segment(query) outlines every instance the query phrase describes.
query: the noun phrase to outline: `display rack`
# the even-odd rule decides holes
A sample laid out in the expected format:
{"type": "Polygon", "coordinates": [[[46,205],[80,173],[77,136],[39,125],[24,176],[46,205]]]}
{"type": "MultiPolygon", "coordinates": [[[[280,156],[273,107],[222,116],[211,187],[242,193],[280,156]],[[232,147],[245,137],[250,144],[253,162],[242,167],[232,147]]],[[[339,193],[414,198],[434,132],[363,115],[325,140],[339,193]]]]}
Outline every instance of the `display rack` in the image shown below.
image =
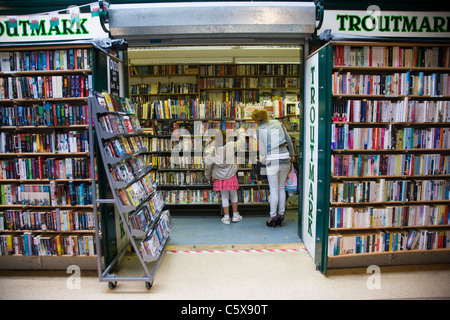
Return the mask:
{"type": "MultiPolygon", "coordinates": [[[[104,167],[113,198],[105,199],[97,198],[97,186],[95,180],[92,185],[94,210],[97,210],[97,205],[107,203],[115,205],[116,212],[119,216],[129,240],[126,245],[103,270],[100,260],[98,264],[100,281],[107,282],[110,289],[114,289],[119,281],[140,281],[145,282],[146,288],[150,289],[153,283],[155,274],[164,254],[172,224],[169,210],[162,210],[164,205],[161,199],[160,193],[156,191],[156,184],[150,173],[152,166],[145,154],[147,148],[143,143],[141,136],[143,132],[140,126],[130,102],[125,99],[120,99],[108,94],[96,92],[88,101],[92,115],[93,123],[90,123],[90,135],[97,136],[98,148],[104,167]],[[111,272],[123,255],[130,243],[144,271],[144,275],[140,277],[129,277],[119,276],[111,272]],[[151,267],[148,263],[153,263],[151,267]]],[[[91,154],[95,151],[91,145],[91,154]]]]}

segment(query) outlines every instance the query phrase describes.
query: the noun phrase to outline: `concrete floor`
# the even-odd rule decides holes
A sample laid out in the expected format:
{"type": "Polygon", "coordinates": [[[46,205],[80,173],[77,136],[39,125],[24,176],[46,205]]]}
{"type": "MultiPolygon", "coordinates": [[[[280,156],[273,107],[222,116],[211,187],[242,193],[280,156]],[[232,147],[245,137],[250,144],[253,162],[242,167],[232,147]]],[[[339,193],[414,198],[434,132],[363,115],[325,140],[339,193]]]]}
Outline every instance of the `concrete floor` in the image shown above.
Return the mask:
{"type": "MultiPolygon", "coordinates": [[[[259,225],[267,218],[246,216],[242,222],[228,226],[221,225],[219,217],[204,219],[190,219],[194,224],[191,228],[186,227],[188,222],[176,217],[171,239],[168,249],[155,276],[155,280],[150,291],[146,290],[143,282],[120,282],[115,290],[110,290],[106,282],[99,282],[96,271],[81,272],[80,276],[62,271],[0,271],[0,299],[71,299],[170,300],[236,300],[249,299],[253,300],[334,299],[450,299],[450,265],[440,265],[399,267],[382,267],[379,273],[367,273],[366,268],[339,270],[331,270],[326,277],[315,269],[314,263],[295,232],[297,221],[286,221],[286,225],[281,228],[271,229],[264,226],[252,235],[244,230],[254,222],[259,225]],[[217,240],[205,244],[199,240],[193,243],[193,233],[204,239],[209,237],[217,240]],[[233,243],[230,239],[242,239],[245,232],[247,244],[233,243]],[[206,228],[201,224],[209,221],[208,235],[200,233],[206,228]],[[247,249],[262,249],[262,252],[251,251],[247,249]],[[221,251],[221,249],[236,250],[235,252],[221,251]],[[210,249],[215,250],[212,254],[205,251],[210,249]],[[189,252],[180,252],[183,248],[189,252]],[[276,249],[271,251],[263,249],[276,249]]],[[[119,273],[142,276],[143,272],[135,256],[126,254],[120,265],[119,273]]]]}

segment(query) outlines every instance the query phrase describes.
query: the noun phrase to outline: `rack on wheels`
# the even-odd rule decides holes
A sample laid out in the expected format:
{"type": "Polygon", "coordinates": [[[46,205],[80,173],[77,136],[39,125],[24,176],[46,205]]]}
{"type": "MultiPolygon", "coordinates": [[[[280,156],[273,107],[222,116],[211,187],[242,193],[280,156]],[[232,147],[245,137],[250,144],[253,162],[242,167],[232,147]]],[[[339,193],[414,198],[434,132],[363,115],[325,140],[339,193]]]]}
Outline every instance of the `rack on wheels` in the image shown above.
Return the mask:
{"type": "MultiPolygon", "coordinates": [[[[88,102],[90,113],[89,138],[93,141],[97,141],[97,147],[94,143],[90,144],[91,177],[96,177],[95,164],[102,162],[109,189],[103,184],[107,182],[92,178],[92,189],[94,209],[94,216],[98,217],[101,205],[113,204],[115,208],[115,214],[118,214],[127,237],[127,244],[118,251],[110,261],[103,261],[102,255],[98,254],[97,260],[99,280],[103,282],[108,282],[109,289],[114,289],[119,281],[140,281],[145,282],[146,289],[150,289],[153,284],[155,274],[163,257],[169,238],[172,222],[169,210],[163,210],[164,204],[161,195],[157,190],[157,184],[150,174],[152,166],[145,155],[147,148],[143,139],[143,133],[131,103],[128,99],[116,97],[107,93],[94,92],[94,97],[89,97],[88,102]],[[132,249],[137,256],[145,274],[137,277],[121,276],[113,272],[131,243],[132,249]],[[102,191],[101,194],[109,194],[100,199],[99,187],[102,191]]],[[[97,253],[102,252],[102,244],[99,223],[97,218],[95,226],[97,253]]],[[[98,167],[99,172],[102,165],[98,167]]]]}

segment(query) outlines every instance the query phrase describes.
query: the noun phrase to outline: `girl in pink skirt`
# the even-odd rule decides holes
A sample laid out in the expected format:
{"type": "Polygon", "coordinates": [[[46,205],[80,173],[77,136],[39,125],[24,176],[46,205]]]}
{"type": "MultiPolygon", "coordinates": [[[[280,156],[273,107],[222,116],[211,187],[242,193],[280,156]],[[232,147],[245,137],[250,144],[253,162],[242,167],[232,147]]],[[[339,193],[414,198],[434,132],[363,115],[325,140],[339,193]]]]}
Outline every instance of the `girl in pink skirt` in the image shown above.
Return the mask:
{"type": "Polygon", "coordinates": [[[237,131],[238,135],[238,138],[236,142],[232,141],[226,143],[226,132],[221,130],[216,130],[214,143],[206,150],[205,154],[205,177],[213,181],[213,191],[221,191],[222,204],[224,215],[222,222],[227,225],[230,225],[230,221],[237,222],[241,221],[242,217],[238,211],[238,206],[237,191],[239,186],[236,174],[237,172],[236,155],[236,150],[243,150],[245,143],[245,130],[242,128],[237,131]],[[230,200],[233,212],[233,216],[231,220],[229,214],[229,204],[230,200]]]}

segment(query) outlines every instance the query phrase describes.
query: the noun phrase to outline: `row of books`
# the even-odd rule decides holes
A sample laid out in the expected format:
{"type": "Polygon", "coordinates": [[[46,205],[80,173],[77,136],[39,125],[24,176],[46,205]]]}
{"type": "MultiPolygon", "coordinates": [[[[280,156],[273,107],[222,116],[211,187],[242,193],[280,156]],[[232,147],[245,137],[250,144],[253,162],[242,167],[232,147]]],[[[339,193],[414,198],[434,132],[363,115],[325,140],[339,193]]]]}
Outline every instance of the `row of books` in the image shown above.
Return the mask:
{"type": "Polygon", "coordinates": [[[169,211],[167,209],[161,213],[161,215],[156,226],[150,234],[150,235],[143,239],[141,243],[141,250],[144,256],[150,256],[156,258],[159,254],[166,241],[172,225],[172,219],[169,211]]]}
{"type": "MultiPolygon", "coordinates": [[[[210,137],[198,135],[192,137],[192,141],[185,138],[190,137],[190,133],[183,130],[187,130],[182,127],[183,131],[173,131],[173,138],[147,138],[148,144],[148,151],[153,152],[170,152],[175,151],[177,152],[185,150],[199,151],[206,150],[210,144],[212,139],[210,137]],[[177,135],[182,133],[182,137],[177,135]],[[185,134],[189,133],[189,135],[185,134]]],[[[146,139],[144,136],[144,141],[146,139]]]]}
{"type": "Polygon", "coordinates": [[[66,158],[62,159],[50,158],[46,158],[41,156],[36,158],[23,158],[7,160],[0,160],[0,180],[5,179],[35,180],[38,179],[90,179],[91,175],[90,170],[90,160],[87,158],[66,158]]]}
{"type": "Polygon", "coordinates": [[[219,203],[220,197],[220,193],[214,191],[210,189],[181,189],[179,190],[162,190],[160,191],[166,204],[191,204],[214,203],[219,203]]]}
{"type": "Polygon", "coordinates": [[[79,212],[71,210],[60,210],[58,208],[52,211],[36,211],[28,210],[24,211],[20,210],[6,210],[0,213],[0,231],[11,230],[9,231],[22,230],[62,231],[68,231],[66,232],[85,230],[93,230],[95,227],[94,217],[93,212],[79,212]]]}
{"type": "Polygon", "coordinates": [[[450,231],[444,230],[434,231],[436,230],[410,229],[406,231],[387,231],[382,229],[374,231],[362,233],[358,235],[342,234],[329,236],[328,243],[328,257],[350,254],[360,254],[378,252],[392,252],[410,250],[426,250],[450,248],[450,231]]]}
{"type": "Polygon", "coordinates": [[[123,205],[138,207],[143,201],[147,199],[156,188],[156,185],[150,173],[148,173],[128,187],[119,190],[118,195],[123,205]]]}
{"type": "Polygon", "coordinates": [[[337,66],[392,67],[421,67],[434,68],[439,67],[446,68],[450,67],[450,48],[445,46],[434,47],[412,46],[403,47],[397,46],[361,46],[339,45],[333,45],[333,64],[337,66]]]}
{"type": "Polygon", "coordinates": [[[132,229],[136,230],[140,230],[142,232],[147,232],[150,225],[158,216],[159,213],[162,209],[164,205],[161,194],[159,192],[155,192],[152,197],[150,197],[149,201],[142,206],[137,210],[131,214],[130,213],[129,219],[129,223],[132,229]]]}
{"type": "Polygon", "coordinates": [[[156,156],[152,157],[153,166],[154,165],[161,169],[204,169],[203,156],[191,156],[189,152],[187,156],[183,156],[182,152],[177,156],[156,156]]]}
{"type": "Polygon", "coordinates": [[[250,172],[246,171],[238,171],[237,174],[238,183],[241,184],[259,184],[264,183],[262,184],[267,184],[267,180],[257,181],[259,180],[252,180],[250,172]]]}
{"type": "Polygon", "coordinates": [[[52,70],[63,70],[86,69],[91,69],[93,59],[91,49],[59,49],[57,50],[33,50],[9,52],[0,52],[0,71],[4,72],[19,71],[52,70]]]}
{"type": "Polygon", "coordinates": [[[267,88],[299,88],[300,84],[300,78],[294,77],[247,77],[226,77],[222,78],[200,78],[200,89],[244,89],[267,88]]]}
{"type": "Polygon", "coordinates": [[[398,96],[401,95],[438,96],[446,96],[450,94],[450,77],[448,73],[435,73],[427,75],[423,72],[418,72],[416,75],[409,72],[401,73],[395,73],[391,75],[381,74],[382,75],[360,74],[353,74],[350,72],[343,73],[335,72],[332,75],[332,94],[372,95],[398,96]]]}
{"type": "MultiPolygon", "coordinates": [[[[283,99],[278,97],[271,97],[271,100],[266,100],[260,103],[258,102],[247,103],[239,102],[239,99],[220,99],[170,100],[141,103],[136,103],[137,114],[140,119],[183,119],[196,120],[194,119],[205,120],[218,119],[225,120],[229,118],[244,120],[251,120],[250,115],[256,109],[266,109],[272,117],[283,117],[290,113],[297,114],[299,110],[296,103],[294,107],[287,108],[288,104],[285,104],[283,99]]],[[[255,101],[255,99],[246,99],[246,101],[255,101]]]]}
{"type": "Polygon", "coordinates": [[[252,140],[256,139],[256,130],[257,126],[255,122],[251,121],[244,121],[240,122],[232,121],[222,121],[222,125],[221,129],[226,131],[227,136],[237,136],[237,131],[241,128],[243,128],[246,132],[246,136],[248,136],[250,140],[252,140]]]}
{"type": "MultiPolygon", "coordinates": [[[[156,169],[158,166],[159,170],[164,169],[191,169],[193,170],[204,169],[203,156],[184,156],[181,152],[178,156],[176,155],[172,157],[168,156],[162,156],[152,155],[151,157],[153,165],[156,169]]],[[[245,157],[237,156],[236,161],[239,168],[243,168],[247,169],[251,167],[252,164],[256,163],[256,154],[252,155],[246,156],[245,157]]]]}
{"type": "Polygon", "coordinates": [[[450,225],[449,216],[449,205],[434,206],[424,205],[422,206],[407,206],[376,208],[355,208],[351,207],[331,208],[329,218],[329,228],[382,228],[415,226],[450,225]]]}
{"type": "Polygon", "coordinates": [[[392,127],[386,128],[381,128],[377,127],[371,128],[350,128],[347,123],[339,127],[332,123],[331,142],[331,146],[332,150],[338,149],[353,150],[376,150],[399,149],[412,149],[416,148],[425,149],[445,149],[450,148],[450,130],[447,128],[426,128],[428,129],[404,128],[397,129],[392,127]]]}
{"type": "Polygon", "coordinates": [[[185,94],[198,93],[198,85],[191,83],[173,83],[173,82],[165,84],[166,83],[156,82],[157,83],[131,85],[131,94],[165,94],[169,93],[178,94],[185,94]]]}
{"type": "Polygon", "coordinates": [[[407,96],[401,101],[382,100],[349,100],[345,103],[333,103],[333,122],[361,122],[365,123],[378,122],[409,122],[413,123],[440,122],[450,122],[450,101],[426,101],[410,100],[407,96]]]}
{"type": "Polygon", "coordinates": [[[135,110],[133,105],[131,101],[127,98],[121,98],[115,95],[103,91],[101,92],[95,92],[94,94],[96,98],[98,103],[102,108],[111,112],[117,112],[130,113],[134,114],[135,110]]]}
{"type": "Polygon", "coordinates": [[[99,118],[98,120],[103,131],[113,134],[130,134],[138,132],[142,130],[138,119],[133,115],[124,115],[112,114],[108,114],[99,118]]]}
{"type": "Polygon", "coordinates": [[[43,105],[21,106],[16,105],[8,106],[0,106],[0,126],[53,126],[86,125],[88,124],[88,105],[76,105],[56,103],[50,103],[44,101],[43,105]]]}
{"type": "Polygon", "coordinates": [[[361,182],[345,181],[341,183],[330,183],[330,201],[338,203],[367,203],[378,202],[399,201],[403,202],[410,201],[417,201],[450,200],[450,180],[411,180],[399,181],[380,179],[377,181],[371,181],[361,182]]]}
{"type": "Polygon", "coordinates": [[[137,136],[126,137],[121,137],[110,140],[104,142],[104,147],[106,154],[110,157],[121,158],[125,157],[129,155],[137,154],[141,152],[146,151],[146,146],[141,136],[137,135],[137,136]]]}
{"type": "MultiPolygon", "coordinates": [[[[217,192],[210,189],[197,189],[185,190],[179,189],[181,190],[161,190],[165,203],[170,204],[195,204],[210,203],[208,204],[220,203],[220,192],[217,192]]],[[[250,189],[239,189],[237,193],[238,195],[238,202],[248,204],[261,203],[265,203],[269,202],[269,194],[271,192],[267,189],[256,189],[252,188],[250,189]]]]}
{"type": "Polygon", "coordinates": [[[149,167],[148,163],[147,165],[143,156],[137,156],[139,157],[129,159],[128,161],[121,163],[111,167],[110,171],[115,181],[123,182],[125,183],[129,183],[137,178],[144,173],[148,171],[150,167],[149,167]]]}
{"type": "Polygon", "coordinates": [[[225,118],[244,119],[250,120],[251,113],[256,109],[266,109],[272,117],[283,117],[288,113],[282,99],[273,98],[275,99],[261,103],[244,103],[232,100],[174,100],[156,101],[152,103],[144,104],[142,112],[144,119],[221,119],[225,118]]]}
{"type": "Polygon", "coordinates": [[[408,236],[408,242],[407,249],[429,250],[438,249],[450,248],[450,231],[440,230],[412,229],[408,236]]]}
{"type": "Polygon", "coordinates": [[[238,65],[200,65],[199,70],[200,76],[247,76],[264,75],[268,76],[287,75],[298,76],[300,73],[300,64],[240,64],[238,65]]]}
{"type": "Polygon", "coordinates": [[[62,76],[41,76],[19,77],[0,78],[0,99],[39,99],[62,98],[68,98],[87,97],[91,95],[92,81],[92,75],[66,75],[62,76]]]}
{"type": "Polygon", "coordinates": [[[148,145],[147,143],[147,148],[149,152],[166,151],[170,151],[172,150],[173,142],[171,138],[149,138],[147,139],[148,145]]]}
{"type": "Polygon", "coordinates": [[[143,112],[144,114],[148,113],[149,115],[146,119],[187,119],[196,118],[197,113],[196,111],[200,108],[198,99],[192,100],[161,100],[152,102],[150,106],[148,104],[144,104],[144,108],[143,112]]]}
{"type": "MultiPolygon", "coordinates": [[[[215,134],[216,130],[217,129],[221,129],[222,122],[220,121],[194,121],[193,128],[193,130],[187,132],[193,132],[191,133],[195,136],[211,136],[215,134]]],[[[180,128],[181,124],[174,124],[175,131],[176,133],[176,129],[180,128]]]]}
{"type": "Polygon", "coordinates": [[[133,76],[158,75],[164,76],[169,75],[193,75],[198,74],[198,65],[190,65],[183,64],[179,65],[141,65],[135,66],[133,65],[129,67],[130,75],[133,76]]]}
{"type": "Polygon", "coordinates": [[[394,252],[403,250],[407,250],[407,231],[397,231],[375,230],[370,232],[363,232],[357,235],[344,234],[340,235],[331,235],[328,239],[328,256],[330,257],[351,254],[359,254],[379,252],[394,252]]]}
{"type": "Polygon", "coordinates": [[[360,155],[332,155],[331,169],[332,175],[336,176],[357,177],[368,177],[402,175],[433,175],[450,174],[450,156],[441,154],[424,154],[420,155],[416,154],[380,155],[360,155]]]}
{"type": "Polygon", "coordinates": [[[268,203],[269,201],[270,190],[268,189],[260,189],[250,188],[248,189],[239,189],[237,193],[238,197],[238,202],[241,203],[247,204],[262,203],[268,203]]]}
{"type": "Polygon", "coordinates": [[[199,139],[198,141],[202,140],[203,136],[207,136],[211,137],[215,133],[214,129],[221,129],[221,121],[209,120],[204,121],[200,120],[196,121],[157,121],[157,124],[153,123],[151,128],[155,135],[164,135],[171,136],[171,139],[175,139],[174,144],[181,140],[175,140],[188,136],[193,135],[195,139],[199,139]]]}
{"type": "Polygon", "coordinates": [[[223,110],[229,106],[231,102],[217,101],[204,101],[200,102],[198,99],[194,100],[169,100],[159,101],[153,102],[151,106],[150,115],[154,114],[155,115],[148,118],[153,119],[217,119],[222,117],[223,110]]]}
{"type": "Polygon", "coordinates": [[[40,234],[34,234],[26,232],[20,235],[0,235],[0,255],[13,255],[36,256],[60,256],[64,255],[73,256],[92,256],[96,255],[96,249],[94,243],[94,236],[90,235],[71,235],[69,236],[48,234],[50,235],[40,234]]]}
{"type": "Polygon", "coordinates": [[[66,133],[59,133],[55,132],[49,133],[20,133],[0,132],[0,153],[70,153],[89,152],[88,132],[85,130],[81,132],[77,131],[70,131],[66,133]]]}
{"type": "MultiPolygon", "coordinates": [[[[218,90],[214,89],[210,90],[200,90],[200,99],[203,101],[233,101],[245,103],[251,102],[254,103],[258,103],[267,91],[274,92],[281,92],[281,89],[275,89],[271,88],[263,89],[265,88],[257,89],[235,89],[227,89],[223,88],[218,90]]],[[[279,96],[279,94],[274,94],[274,96],[279,96]]]]}
{"type": "Polygon", "coordinates": [[[23,205],[40,206],[75,205],[88,205],[92,204],[92,189],[90,186],[83,183],[75,184],[73,181],[66,184],[56,184],[53,180],[49,184],[45,185],[39,184],[23,184],[21,185],[5,184],[0,185],[1,199],[1,205],[23,205]]]}
{"type": "Polygon", "coordinates": [[[204,176],[204,171],[192,171],[170,172],[162,172],[158,171],[156,174],[156,180],[158,180],[159,185],[167,185],[180,186],[185,185],[189,186],[190,185],[207,184],[209,183],[204,176]]]}

